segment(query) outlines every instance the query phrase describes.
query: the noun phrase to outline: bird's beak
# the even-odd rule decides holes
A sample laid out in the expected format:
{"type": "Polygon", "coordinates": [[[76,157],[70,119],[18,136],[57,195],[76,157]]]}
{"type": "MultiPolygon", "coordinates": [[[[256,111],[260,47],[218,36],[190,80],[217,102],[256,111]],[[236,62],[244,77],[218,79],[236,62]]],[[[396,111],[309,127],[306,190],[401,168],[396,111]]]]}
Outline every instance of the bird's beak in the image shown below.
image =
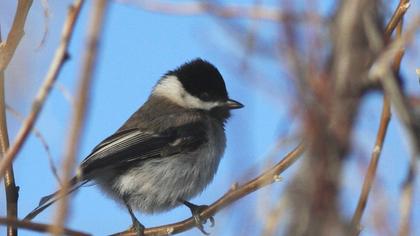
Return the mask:
{"type": "Polygon", "coordinates": [[[244,107],[244,105],[239,102],[232,99],[228,99],[226,103],[226,106],[230,109],[239,109],[244,107]]]}

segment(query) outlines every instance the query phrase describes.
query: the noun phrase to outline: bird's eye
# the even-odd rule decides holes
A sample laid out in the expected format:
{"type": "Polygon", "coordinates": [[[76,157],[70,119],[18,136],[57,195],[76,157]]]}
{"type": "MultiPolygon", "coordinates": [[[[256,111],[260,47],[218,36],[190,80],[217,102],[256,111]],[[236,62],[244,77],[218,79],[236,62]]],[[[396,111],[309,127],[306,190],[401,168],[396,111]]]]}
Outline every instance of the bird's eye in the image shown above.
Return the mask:
{"type": "Polygon", "coordinates": [[[208,93],[206,92],[200,94],[200,99],[204,101],[206,101],[210,100],[210,97],[208,93]]]}

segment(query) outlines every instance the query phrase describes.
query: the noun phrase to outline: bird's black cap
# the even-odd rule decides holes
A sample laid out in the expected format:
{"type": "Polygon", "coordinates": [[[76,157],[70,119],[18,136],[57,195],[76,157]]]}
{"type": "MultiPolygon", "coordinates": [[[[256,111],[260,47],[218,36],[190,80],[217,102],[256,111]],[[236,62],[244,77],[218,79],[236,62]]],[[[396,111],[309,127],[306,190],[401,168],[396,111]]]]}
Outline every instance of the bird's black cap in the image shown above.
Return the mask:
{"type": "Polygon", "coordinates": [[[182,65],[176,69],[168,72],[166,75],[172,75],[177,76],[179,80],[182,84],[185,90],[192,95],[197,97],[204,101],[228,101],[228,95],[224,81],[222,76],[216,67],[210,63],[204,60],[198,58],[193,60],[182,65]]]}

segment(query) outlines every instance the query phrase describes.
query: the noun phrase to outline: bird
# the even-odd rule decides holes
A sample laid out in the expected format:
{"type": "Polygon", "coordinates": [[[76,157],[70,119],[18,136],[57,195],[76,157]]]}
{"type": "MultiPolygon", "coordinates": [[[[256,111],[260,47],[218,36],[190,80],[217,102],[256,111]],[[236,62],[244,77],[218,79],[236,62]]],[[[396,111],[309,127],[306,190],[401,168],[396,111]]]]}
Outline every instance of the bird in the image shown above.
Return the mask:
{"type": "MultiPolygon", "coordinates": [[[[218,167],[226,146],[225,124],[231,115],[231,110],[245,107],[240,102],[229,98],[224,80],[218,69],[212,63],[197,57],[166,73],[158,80],[146,102],[126,120],[118,130],[98,144],[86,158],[79,165],[76,175],[70,180],[69,187],[64,195],[70,194],[88,182],[93,182],[102,190],[118,202],[126,206],[131,217],[132,227],[139,235],[143,235],[145,227],[134,215],[134,210],[143,213],[157,213],[167,211],[180,205],[186,205],[190,210],[197,227],[203,234],[209,234],[204,229],[203,224],[207,221],[200,219],[199,215],[208,205],[196,205],[187,201],[203,191],[213,179],[218,167]]],[[[38,206],[26,216],[24,220],[31,220],[63,195],[58,191],[41,199],[38,206]]],[[[211,216],[209,219],[213,225],[215,220],[211,216]]]]}

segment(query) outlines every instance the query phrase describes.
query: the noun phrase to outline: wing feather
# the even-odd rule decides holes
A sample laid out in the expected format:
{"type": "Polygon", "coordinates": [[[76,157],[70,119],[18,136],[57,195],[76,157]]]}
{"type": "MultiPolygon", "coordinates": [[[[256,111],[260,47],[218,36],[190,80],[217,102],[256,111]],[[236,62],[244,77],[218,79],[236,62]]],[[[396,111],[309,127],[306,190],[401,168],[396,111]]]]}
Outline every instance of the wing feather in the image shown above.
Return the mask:
{"type": "Polygon", "coordinates": [[[83,176],[87,176],[94,171],[112,169],[117,169],[128,164],[139,163],[149,158],[159,158],[172,156],[178,153],[192,151],[198,148],[202,144],[207,141],[206,128],[204,124],[200,122],[196,122],[176,127],[172,127],[161,132],[157,133],[135,129],[123,130],[116,133],[107,138],[94,148],[91,154],[85,158],[80,167],[83,176]]]}

